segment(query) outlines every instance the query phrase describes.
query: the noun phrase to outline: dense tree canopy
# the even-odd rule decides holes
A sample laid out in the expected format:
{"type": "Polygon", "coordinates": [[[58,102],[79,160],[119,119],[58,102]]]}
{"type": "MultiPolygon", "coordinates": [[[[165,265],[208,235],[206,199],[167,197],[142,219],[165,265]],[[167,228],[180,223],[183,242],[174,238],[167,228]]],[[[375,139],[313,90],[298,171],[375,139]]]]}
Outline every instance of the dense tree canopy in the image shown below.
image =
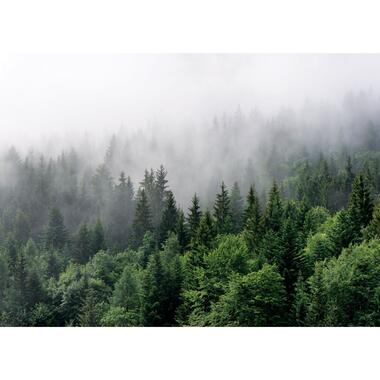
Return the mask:
{"type": "Polygon", "coordinates": [[[380,155],[370,138],[355,147],[338,146],[334,152],[326,150],[320,152],[295,149],[285,154],[284,144],[262,152],[266,175],[259,175],[252,162],[239,180],[220,181],[212,197],[199,196],[195,184],[187,203],[180,202],[163,165],[156,170],[147,168],[136,190],[131,178],[122,171],[116,174],[118,141],[114,136],[102,164],[93,170],[81,166],[79,157],[74,151],[63,153],[54,160],[23,158],[12,148],[3,164],[13,176],[4,177],[0,185],[0,325],[7,326],[380,326],[380,155]]]}

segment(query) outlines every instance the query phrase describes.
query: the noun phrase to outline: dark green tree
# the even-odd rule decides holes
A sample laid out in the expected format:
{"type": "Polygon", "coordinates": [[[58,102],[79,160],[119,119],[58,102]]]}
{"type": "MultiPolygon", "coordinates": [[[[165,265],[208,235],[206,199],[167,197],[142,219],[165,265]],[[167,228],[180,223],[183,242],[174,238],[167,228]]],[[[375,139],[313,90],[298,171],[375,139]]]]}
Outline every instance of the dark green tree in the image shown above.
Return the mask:
{"type": "Polygon", "coordinates": [[[140,189],[139,191],[134,220],[133,225],[133,229],[134,243],[135,247],[139,247],[143,240],[145,233],[152,230],[151,214],[149,205],[147,197],[144,189],[140,189]]]}
{"type": "Polygon", "coordinates": [[[187,222],[189,229],[189,237],[190,241],[194,241],[196,237],[197,231],[199,226],[202,213],[200,210],[199,199],[197,195],[198,194],[194,194],[191,205],[189,209],[188,215],[187,218],[187,222]]]}
{"type": "Polygon", "coordinates": [[[92,249],[91,234],[86,223],[81,225],[78,234],[75,240],[74,257],[76,262],[81,264],[85,264],[89,260],[92,255],[92,249]]]}
{"type": "Polygon", "coordinates": [[[349,215],[352,226],[353,235],[352,240],[354,242],[359,242],[362,237],[362,229],[366,227],[371,220],[373,211],[373,204],[370,191],[368,182],[363,174],[359,174],[355,179],[353,186],[352,192],[350,198],[348,210],[349,215]]]}
{"type": "Polygon", "coordinates": [[[219,194],[217,194],[214,209],[215,227],[218,234],[223,234],[230,233],[232,228],[232,221],[231,216],[230,201],[228,191],[223,181],[221,185],[221,190],[219,194]]]}
{"type": "Polygon", "coordinates": [[[276,182],[274,182],[269,194],[269,199],[264,214],[264,226],[267,231],[270,230],[277,232],[280,230],[282,222],[283,208],[282,202],[279,190],[276,182]]]}
{"type": "Polygon", "coordinates": [[[176,202],[173,193],[170,191],[168,191],[166,196],[165,207],[163,211],[160,227],[159,247],[163,244],[171,232],[175,232],[177,227],[178,219],[178,211],[176,206],[176,202]]]}
{"type": "Polygon", "coordinates": [[[45,233],[45,245],[47,249],[51,248],[56,249],[62,249],[68,240],[68,236],[66,228],[64,224],[63,217],[58,208],[55,207],[50,210],[48,224],[45,233]]]}
{"type": "Polygon", "coordinates": [[[104,230],[101,222],[100,219],[98,219],[92,231],[91,236],[91,249],[92,255],[93,255],[102,250],[106,250],[106,244],[104,230]]]}
{"type": "Polygon", "coordinates": [[[249,190],[247,198],[247,205],[244,214],[244,235],[248,248],[252,253],[258,247],[262,234],[261,218],[259,202],[254,186],[252,185],[249,190]]]}
{"type": "Polygon", "coordinates": [[[231,220],[232,226],[231,233],[239,233],[243,226],[243,221],[244,203],[243,199],[241,195],[239,186],[237,182],[235,182],[232,188],[230,198],[231,220]]]}

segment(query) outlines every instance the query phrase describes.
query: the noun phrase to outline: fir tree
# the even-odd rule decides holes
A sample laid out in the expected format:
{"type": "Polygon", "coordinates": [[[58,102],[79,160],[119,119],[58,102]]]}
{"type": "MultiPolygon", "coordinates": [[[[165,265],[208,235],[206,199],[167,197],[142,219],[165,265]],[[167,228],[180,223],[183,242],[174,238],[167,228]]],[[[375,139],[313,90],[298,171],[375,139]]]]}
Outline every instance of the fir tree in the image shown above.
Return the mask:
{"type": "Polygon", "coordinates": [[[45,235],[45,245],[47,249],[51,248],[56,249],[62,249],[67,241],[67,232],[64,223],[62,215],[58,209],[59,208],[53,208],[50,212],[49,219],[45,235]]]}
{"type": "Polygon", "coordinates": [[[355,179],[349,203],[348,211],[353,230],[353,237],[352,241],[356,242],[361,240],[361,233],[362,229],[366,227],[371,220],[373,209],[373,205],[369,188],[368,182],[363,174],[359,174],[355,179]]]}
{"type": "Polygon", "coordinates": [[[237,182],[235,182],[231,191],[230,202],[231,215],[232,229],[231,231],[234,233],[238,233],[241,231],[243,223],[243,214],[244,204],[243,199],[240,192],[240,189],[237,182]]]}
{"type": "Polygon", "coordinates": [[[177,238],[181,248],[181,253],[184,253],[189,243],[188,236],[188,231],[187,226],[185,223],[185,217],[183,212],[180,208],[178,211],[178,217],[176,229],[177,234],[177,238]]]}
{"type": "Polygon", "coordinates": [[[247,206],[244,213],[244,221],[245,219],[244,228],[244,236],[248,247],[250,251],[254,251],[258,246],[261,236],[261,219],[259,202],[254,186],[252,185],[249,190],[247,198],[247,206]]]}
{"type": "Polygon", "coordinates": [[[82,224],[79,230],[75,245],[74,255],[76,262],[81,263],[79,264],[84,264],[88,261],[92,254],[91,239],[91,235],[86,223],[82,224]]]}
{"type": "Polygon", "coordinates": [[[92,255],[93,255],[102,250],[106,250],[106,245],[104,231],[104,230],[101,222],[99,218],[96,223],[92,232],[91,241],[91,249],[92,255]]]}
{"type": "Polygon", "coordinates": [[[221,193],[217,194],[216,201],[214,207],[214,212],[215,224],[216,230],[218,234],[225,234],[231,232],[232,225],[231,218],[230,201],[228,191],[225,186],[224,182],[222,182],[221,187],[221,193]]]}
{"type": "Polygon", "coordinates": [[[166,202],[161,221],[160,228],[159,246],[161,246],[167,238],[171,232],[175,232],[177,226],[178,220],[178,213],[174,196],[172,192],[168,190],[166,198],[166,202]]]}
{"type": "Polygon", "coordinates": [[[164,275],[159,252],[154,252],[150,257],[147,267],[144,274],[143,283],[143,293],[142,316],[144,326],[162,326],[165,311],[163,303],[164,295],[162,289],[162,285],[164,281],[164,275]]]}
{"type": "Polygon", "coordinates": [[[269,194],[269,198],[267,206],[265,210],[264,217],[264,225],[267,230],[272,230],[277,233],[281,228],[283,208],[280,193],[276,182],[274,182],[269,194]]]}
{"type": "Polygon", "coordinates": [[[189,229],[189,238],[191,242],[195,239],[200,222],[201,216],[202,216],[202,212],[200,211],[199,200],[199,199],[196,194],[194,194],[187,218],[187,222],[189,229]]]}
{"type": "Polygon", "coordinates": [[[152,231],[151,216],[150,207],[149,209],[148,200],[144,189],[140,189],[139,191],[134,220],[133,225],[134,243],[135,247],[139,247],[143,240],[144,236],[147,231],[152,231]]]}

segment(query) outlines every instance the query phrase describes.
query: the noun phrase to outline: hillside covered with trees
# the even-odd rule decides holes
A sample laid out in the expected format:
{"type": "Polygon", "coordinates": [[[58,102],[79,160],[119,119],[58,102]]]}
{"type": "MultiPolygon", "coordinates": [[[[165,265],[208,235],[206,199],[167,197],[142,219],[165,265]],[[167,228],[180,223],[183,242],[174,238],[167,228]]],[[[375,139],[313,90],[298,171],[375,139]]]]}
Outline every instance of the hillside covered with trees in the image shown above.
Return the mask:
{"type": "Polygon", "coordinates": [[[5,326],[380,326],[380,138],[377,114],[348,120],[345,128],[329,129],[328,134],[316,139],[312,126],[301,135],[290,125],[297,120],[291,113],[266,123],[256,114],[246,118],[240,111],[230,118],[215,119],[204,133],[203,147],[211,156],[190,154],[190,150],[182,149],[182,156],[167,144],[139,135],[127,144],[118,136],[113,137],[101,163],[93,167],[90,159],[72,148],[54,157],[30,152],[23,156],[12,147],[1,159],[2,177],[0,183],[0,325],[5,326]],[[129,171],[136,173],[132,146],[143,146],[140,152],[166,151],[166,159],[172,158],[168,166],[177,166],[174,176],[177,184],[187,174],[185,189],[176,191],[170,185],[171,171],[162,165],[141,173],[139,182],[131,178],[129,171]],[[267,127],[267,132],[255,140],[255,155],[250,156],[246,141],[253,133],[252,120],[267,127]],[[244,152],[238,151],[244,142],[244,152]]]}

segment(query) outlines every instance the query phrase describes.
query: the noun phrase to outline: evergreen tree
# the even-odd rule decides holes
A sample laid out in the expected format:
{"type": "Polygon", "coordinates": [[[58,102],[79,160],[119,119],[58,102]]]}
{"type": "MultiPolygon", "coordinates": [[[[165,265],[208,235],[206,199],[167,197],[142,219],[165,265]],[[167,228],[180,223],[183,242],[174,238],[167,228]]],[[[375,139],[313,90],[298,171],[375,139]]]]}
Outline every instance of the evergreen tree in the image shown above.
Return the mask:
{"type": "Polygon", "coordinates": [[[119,249],[126,249],[131,237],[132,219],[134,208],[134,195],[133,184],[130,178],[125,176],[124,172],[121,172],[118,185],[115,188],[110,218],[111,218],[109,228],[111,240],[114,246],[119,249]]]}
{"type": "Polygon", "coordinates": [[[200,210],[199,201],[199,199],[195,193],[192,199],[192,201],[191,208],[190,206],[189,211],[187,218],[187,223],[189,227],[189,237],[190,241],[193,241],[196,237],[197,231],[199,226],[202,213],[200,210]]]}
{"type": "Polygon", "coordinates": [[[259,202],[254,186],[252,185],[249,190],[247,198],[247,206],[244,213],[244,236],[248,247],[251,252],[257,248],[261,238],[261,219],[259,202]]]}
{"type": "Polygon", "coordinates": [[[189,243],[188,238],[188,233],[187,226],[185,223],[185,217],[183,212],[180,208],[178,211],[178,219],[176,229],[177,234],[177,238],[181,248],[181,253],[184,253],[189,243]]]}
{"type": "Polygon", "coordinates": [[[52,208],[50,212],[49,217],[48,223],[45,234],[45,245],[47,249],[51,248],[56,249],[62,249],[67,241],[68,238],[62,215],[58,209],[59,208],[52,208]]]}
{"type": "Polygon", "coordinates": [[[152,201],[152,213],[153,225],[157,230],[162,220],[163,214],[166,204],[166,200],[168,196],[167,187],[168,180],[166,179],[167,173],[162,164],[160,167],[155,173],[154,190],[154,195],[152,201]]]}
{"type": "Polygon", "coordinates": [[[160,231],[159,246],[161,246],[164,242],[171,232],[175,232],[177,227],[178,219],[178,213],[174,196],[172,192],[168,190],[165,205],[160,226],[160,231]]]}
{"type": "Polygon", "coordinates": [[[143,279],[143,293],[142,316],[144,326],[162,326],[165,312],[163,302],[164,296],[162,288],[162,285],[164,281],[164,275],[159,252],[154,252],[150,257],[143,279]]]}
{"type": "Polygon", "coordinates": [[[228,191],[225,186],[224,182],[222,182],[221,187],[221,191],[216,197],[216,201],[214,207],[214,212],[215,224],[216,230],[218,234],[223,234],[230,233],[232,226],[230,205],[230,201],[228,191]]]}
{"type": "Polygon", "coordinates": [[[102,250],[106,250],[106,245],[104,231],[104,230],[101,222],[99,218],[96,223],[92,232],[91,241],[91,249],[92,255],[93,255],[102,250]]]}
{"type": "Polygon", "coordinates": [[[92,254],[91,237],[91,235],[86,223],[82,224],[79,230],[77,238],[76,238],[74,254],[75,260],[77,263],[84,264],[89,260],[92,254]]]}
{"type": "Polygon", "coordinates": [[[202,215],[200,222],[197,232],[195,242],[195,247],[203,247],[209,249],[213,246],[214,240],[216,236],[216,232],[213,220],[211,214],[208,210],[202,215]]]}
{"type": "Polygon", "coordinates": [[[369,188],[368,182],[363,174],[359,174],[355,179],[349,203],[348,211],[353,230],[353,241],[356,242],[360,241],[362,236],[361,232],[363,228],[367,226],[371,220],[373,209],[373,205],[369,188]]]}
{"type": "Polygon", "coordinates": [[[264,226],[267,230],[271,230],[277,232],[280,230],[282,221],[283,208],[280,193],[276,182],[274,182],[269,194],[269,198],[267,206],[265,210],[264,217],[264,226]]]}
{"type": "Polygon", "coordinates": [[[231,217],[232,227],[231,232],[235,233],[239,233],[241,231],[243,224],[243,218],[244,202],[240,192],[240,189],[237,182],[235,182],[231,191],[230,201],[231,217]]]}
{"type": "Polygon", "coordinates": [[[140,189],[139,191],[134,220],[133,225],[134,243],[135,247],[139,247],[143,240],[144,236],[147,231],[152,231],[151,216],[150,207],[149,209],[148,200],[144,189],[140,189]]]}

